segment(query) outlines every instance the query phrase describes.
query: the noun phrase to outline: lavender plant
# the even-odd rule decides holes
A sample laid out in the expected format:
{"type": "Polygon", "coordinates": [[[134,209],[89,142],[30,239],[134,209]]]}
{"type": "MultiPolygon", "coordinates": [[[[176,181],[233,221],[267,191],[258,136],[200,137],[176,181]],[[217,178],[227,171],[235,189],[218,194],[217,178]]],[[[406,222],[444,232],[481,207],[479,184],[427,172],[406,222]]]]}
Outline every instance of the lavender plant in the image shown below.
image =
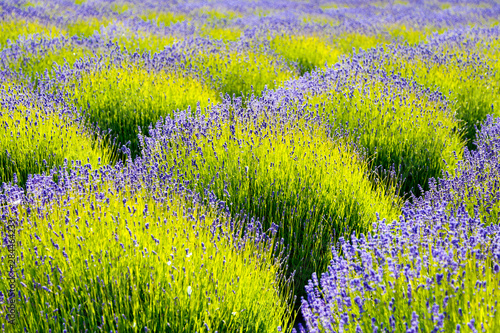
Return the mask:
{"type": "Polygon", "coordinates": [[[498,119],[489,115],[478,132],[475,142],[476,149],[472,151],[466,150],[464,154],[464,159],[460,162],[455,170],[432,182],[431,190],[414,202],[419,205],[424,205],[430,202],[445,202],[448,209],[455,209],[464,206],[470,216],[479,220],[486,225],[498,224],[499,208],[498,182],[500,178],[499,171],[499,154],[500,148],[498,144],[500,124],[498,119]]]}
{"type": "MultiPolygon", "coordinates": [[[[289,331],[292,317],[289,289],[280,272],[279,261],[271,256],[266,242],[251,232],[244,234],[235,229],[236,224],[213,208],[204,208],[194,202],[193,196],[183,195],[165,187],[165,180],[149,174],[141,167],[106,167],[93,171],[79,163],[73,163],[56,172],[61,181],[55,185],[49,177],[37,176],[28,181],[28,191],[20,205],[3,208],[3,213],[18,221],[17,246],[18,268],[16,272],[19,294],[15,296],[19,309],[18,326],[28,331],[50,331],[55,332],[91,330],[98,328],[108,331],[159,331],[163,332],[200,331],[232,332],[236,331],[267,332],[276,330],[289,331]]],[[[2,254],[0,290],[4,296],[8,293],[6,243],[2,243],[2,254]]],[[[0,313],[4,316],[7,310],[6,298],[2,298],[0,313]]]]}
{"type": "Polygon", "coordinates": [[[454,51],[447,50],[446,43],[439,45],[422,45],[414,47],[388,45],[384,48],[374,49],[362,54],[354,56],[353,62],[360,63],[362,67],[384,69],[390,73],[396,73],[401,76],[415,81],[424,86],[433,89],[438,89],[451,100],[451,105],[457,116],[462,122],[462,127],[470,148],[475,135],[475,127],[485,120],[487,114],[496,111],[498,102],[496,97],[498,88],[492,63],[477,53],[472,53],[464,47],[454,51]]]}
{"type": "Polygon", "coordinates": [[[321,332],[402,331],[417,332],[496,331],[500,326],[497,301],[500,293],[499,285],[500,281],[500,256],[499,247],[500,235],[498,225],[487,226],[469,216],[463,207],[457,210],[446,211],[441,204],[417,209],[405,208],[399,220],[388,224],[384,219],[376,225],[373,233],[341,241],[342,255],[338,255],[336,250],[332,251],[334,258],[325,273],[318,279],[315,274],[307,286],[307,299],[302,299],[302,310],[308,332],[321,332]]]}
{"type": "Polygon", "coordinates": [[[7,18],[3,17],[5,18],[0,19],[0,50],[8,46],[9,42],[12,43],[20,38],[25,37],[25,38],[31,35],[43,33],[49,35],[55,36],[61,34],[60,30],[53,26],[45,26],[35,21],[27,21],[21,18],[7,18]]]}
{"type": "Polygon", "coordinates": [[[215,91],[193,76],[175,70],[140,67],[125,63],[124,66],[114,66],[110,68],[100,68],[96,66],[92,69],[81,71],[79,75],[63,88],[68,100],[84,110],[86,123],[95,123],[104,130],[111,129],[111,135],[117,138],[121,144],[131,143],[129,147],[135,156],[138,152],[138,142],[137,135],[139,126],[146,131],[150,124],[155,122],[161,117],[172,115],[174,111],[179,109],[183,110],[189,107],[193,110],[197,107],[204,108],[212,101],[217,101],[218,97],[215,91]],[[96,95],[101,97],[96,99],[96,95]]]}

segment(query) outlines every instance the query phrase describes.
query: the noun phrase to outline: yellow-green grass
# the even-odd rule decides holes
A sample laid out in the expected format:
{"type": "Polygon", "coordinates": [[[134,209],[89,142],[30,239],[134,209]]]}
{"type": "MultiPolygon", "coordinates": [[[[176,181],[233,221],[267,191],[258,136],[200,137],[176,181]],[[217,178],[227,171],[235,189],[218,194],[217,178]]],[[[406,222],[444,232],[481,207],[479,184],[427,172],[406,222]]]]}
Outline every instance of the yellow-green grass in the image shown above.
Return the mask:
{"type": "Polygon", "coordinates": [[[0,109],[0,118],[3,134],[0,138],[0,182],[12,182],[15,173],[19,186],[25,186],[29,174],[41,174],[55,167],[61,166],[67,161],[80,160],[85,163],[90,163],[94,168],[101,164],[107,164],[113,160],[113,150],[104,145],[101,138],[97,138],[77,122],[71,120],[55,111],[45,111],[30,107],[20,106],[15,110],[0,109]]]}
{"type": "Polygon", "coordinates": [[[387,187],[373,185],[368,176],[369,166],[346,145],[329,138],[323,128],[316,126],[308,128],[298,124],[286,124],[280,127],[279,122],[268,119],[255,119],[250,124],[238,121],[225,122],[202,134],[179,138],[174,135],[170,138],[157,141],[153,146],[149,146],[148,163],[163,165],[176,169],[189,180],[188,187],[203,195],[209,190],[226,203],[233,215],[237,216],[242,214],[257,218],[266,230],[278,224],[276,238],[282,239],[289,254],[287,265],[288,273],[294,272],[294,290],[296,295],[303,295],[305,284],[313,272],[324,270],[331,257],[331,247],[339,237],[369,230],[372,222],[376,221],[376,211],[383,216],[398,216],[400,201],[386,192],[387,187]]]}
{"type": "Polygon", "coordinates": [[[176,71],[170,72],[163,70],[148,69],[134,65],[124,64],[120,67],[112,66],[98,70],[87,71],[83,72],[64,88],[68,94],[67,98],[78,108],[82,108],[87,123],[95,124],[103,130],[111,129],[111,137],[116,138],[120,144],[125,144],[130,141],[130,148],[133,155],[137,154],[139,150],[138,136],[140,127],[143,133],[148,133],[149,126],[155,123],[162,117],[169,117],[177,110],[184,110],[190,107],[194,114],[198,104],[201,110],[211,103],[219,101],[219,94],[196,77],[176,71]]]}
{"type": "MultiPolygon", "coordinates": [[[[284,281],[278,264],[263,244],[257,245],[252,237],[246,240],[232,230],[226,218],[202,207],[196,206],[172,193],[157,193],[155,197],[150,189],[134,184],[134,190],[128,184],[100,181],[98,176],[82,173],[79,183],[53,202],[37,209],[20,206],[9,217],[20,222],[16,236],[15,256],[21,256],[16,269],[16,287],[21,296],[16,298],[18,313],[15,327],[22,327],[31,332],[57,332],[95,330],[130,332],[275,332],[279,327],[289,333],[291,320],[290,289],[284,281]]],[[[0,290],[7,296],[9,291],[7,245],[2,247],[0,290]]],[[[0,313],[5,316],[8,310],[5,302],[0,308],[0,313]]],[[[1,226],[6,233],[6,223],[1,226]]]]}

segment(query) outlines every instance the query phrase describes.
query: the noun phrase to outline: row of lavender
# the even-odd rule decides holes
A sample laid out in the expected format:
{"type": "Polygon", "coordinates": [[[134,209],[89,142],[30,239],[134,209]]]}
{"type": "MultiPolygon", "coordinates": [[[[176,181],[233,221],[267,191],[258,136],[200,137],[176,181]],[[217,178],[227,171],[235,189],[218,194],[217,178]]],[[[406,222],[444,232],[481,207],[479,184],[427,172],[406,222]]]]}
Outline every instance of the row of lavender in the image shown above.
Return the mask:
{"type": "Polygon", "coordinates": [[[354,25],[351,29],[364,28],[373,29],[384,25],[403,26],[410,28],[421,28],[430,27],[434,29],[454,27],[460,25],[488,23],[488,21],[497,19],[498,3],[491,0],[463,1],[423,1],[417,4],[405,1],[383,2],[374,0],[366,1],[318,1],[314,2],[268,1],[237,2],[231,1],[221,1],[214,3],[203,1],[170,2],[156,1],[130,2],[124,1],[72,1],[60,0],[56,1],[31,3],[20,1],[7,1],[2,4],[2,15],[13,14],[32,19],[67,30],[69,24],[81,21],[92,22],[93,19],[103,19],[108,21],[133,19],[138,18],[166,26],[173,25],[173,29],[191,25],[195,29],[205,24],[211,24],[220,28],[247,27],[258,27],[273,20],[300,25],[302,18],[312,22],[354,25]]]}

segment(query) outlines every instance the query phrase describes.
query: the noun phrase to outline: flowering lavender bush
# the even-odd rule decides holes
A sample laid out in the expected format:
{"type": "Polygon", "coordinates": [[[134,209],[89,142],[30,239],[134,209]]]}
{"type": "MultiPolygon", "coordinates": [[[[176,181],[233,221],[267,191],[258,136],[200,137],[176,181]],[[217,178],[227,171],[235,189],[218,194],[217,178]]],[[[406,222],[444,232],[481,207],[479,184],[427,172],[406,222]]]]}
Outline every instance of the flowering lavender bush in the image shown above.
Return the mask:
{"type": "Polygon", "coordinates": [[[353,57],[352,61],[364,67],[382,68],[389,72],[396,73],[401,76],[415,81],[424,86],[434,89],[438,88],[451,101],[451,105],[457,116],[463,123],[464,132],[470,148],[475,135],[475,127],[485,120],[486,115],[496,111],[499,106],[497,97],[499,89],[494,64],[499,55],[487,50],[498,44],[498,33],[480,34],[481,30],[473,33],[479,41],[471,42],[469,38],[462,38],[458,40],[451,38],[436,39],[429,43],[411,47],[400,45],[388,45],[384,48],[373,49],[353,57]],[[482,40],[483,44],[488,45],[476,46],[482,40]],[[471,48],[475,43],[476,47],[471,48]]]}
{"type": "Polygon", "coordinates": [[[111,129],[111,134],[123,144],[130,142],[130,148],[134,155],[138,153],[138,142],[137,137],[138,127],[147,128],[149,124],[156,122],[162,116],[170,116],[175,110],[198,107],[205,108],[210,101],[216,101],[218,97],[215,92],[191,75],[184,75],[180,72],[164,69],[151,69],[118,63],[111,67],[102,68],[102,63],[97,63],[89,68],[74,74],[75,79],[67,83],[63,88],[69,102],[73,102],[76,107],[84,110],[86,122],[95,123],[102,129],[111,129]],[[99,99],[94,98],[99,94],[99,99]]]}
{"type": "Polygon", "coordinates": [[[445,210],[442,205],[429,206],[417,209],[405,208],[399,221],[391,223],[381,220],[374,228],[374,232],[340,243],[342,255],[338,255],[336,250],[333,251],[334,257],[329,267],[319,280],[315,274],[306,288],[308,295],[302,302],[302,310],[308,332],[371,331],[449,332],[466,330],[495,332],[500,326],[499,317],[497,313],[500,277],[500,254],[498,245],[500,237],[498,225],[486,226],[477,219],[471,218],[463,208],[456,210],[445,210]]]}
{"type": "Polygon", "coordinates": [[[54,101],[38,101],[29,91],[20,86],[5,83],[0,91],[0,119],[2,126],[3,134],[0,138],[0,181],[9,182],[15,179],[21,187],[25,185],[29,174],[41,174],[56,166],[62,165],[65,160],[69,161],[81,159],[82,153],[86,158],[87,162],[96,167],[100,164],[107,164],[113,160],[113,149],[104,145],[103,138],[90,133],[90,129],[85,127],[63,108],[58,107],[54,101]],[[25,94],[24,98],[18,98],[21,94],[25,94]],[[18,94],[17,98],[11,97],[18,94]]]}
{"type": "MultiPolygon", "coordinates": [[[[49,177],[37,176],[29,179],[23,206],[3,207],[3,213],[15,219],[24,230],[17,235],[19,264],[16,274],[20,288],[16,300],[20,311],[17,325],[28,331],[42,330],[55,332],[92,330],[98,327],[103,330],[176,332],[183,331],[208,331],[231,332],[241,330],[255,332],[270,332],[279,327],[289,331],[291,321],[290,292],[281,272],[278,260],[271,257],[266,241],[260,240],[250,231],[244,235],[236,230],[232,221],[214,209],[201,208],[189,196],[176,194],[173,187],[169,190],[155,173],[150,177],[145,169],[137,168],[104,167],[92,172],[89,167],[72,163],[73,167],[56,172],[60,181],[56,185],[49,177]]],[[[2,275],[0,286],[3,295],[8,295],[8,275],[2,275]]],[[[7,271],[7,255],[2,253],[2,273],[7,271]]],[[[1,314],[6,314],[6,298],[2,297],[1,314]]]]}
{"type": "Polygon", "coordinates": [[[429,202],[445,202],[448,208],[455,209],[464,206],[469,215],[479,220],[486,225],[494,224],[498,224],[499,210],[498,179],[500,179],[499,170],[499,151],[498,140],[500,137],[499,126],[499,119],[488,116],[477,136],[475,142],[476,150],[471,151],[467,150],[464,153],[464,159],[458,165],[457,169],[451,173],[447,173],[445,177],[431,182],[431,190],[420,198],[414,200],[416,205],[424,205],[429,202]]]}

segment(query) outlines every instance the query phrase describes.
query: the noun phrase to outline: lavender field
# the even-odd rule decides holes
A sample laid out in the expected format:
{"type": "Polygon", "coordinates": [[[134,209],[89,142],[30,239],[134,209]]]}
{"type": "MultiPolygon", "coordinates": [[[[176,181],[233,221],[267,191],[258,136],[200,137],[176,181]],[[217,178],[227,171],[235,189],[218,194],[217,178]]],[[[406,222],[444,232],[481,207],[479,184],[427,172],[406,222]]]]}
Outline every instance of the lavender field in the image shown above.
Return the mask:
{"type": "Polygon", "coordinates": [[[414,332],[500,332],[500,54],[500,2],[496,0],[319,0],[307,2],[296,0],[129,0],[0,0],[0,255],[0,320],[2,332],[295,332],[414,332]]]}

